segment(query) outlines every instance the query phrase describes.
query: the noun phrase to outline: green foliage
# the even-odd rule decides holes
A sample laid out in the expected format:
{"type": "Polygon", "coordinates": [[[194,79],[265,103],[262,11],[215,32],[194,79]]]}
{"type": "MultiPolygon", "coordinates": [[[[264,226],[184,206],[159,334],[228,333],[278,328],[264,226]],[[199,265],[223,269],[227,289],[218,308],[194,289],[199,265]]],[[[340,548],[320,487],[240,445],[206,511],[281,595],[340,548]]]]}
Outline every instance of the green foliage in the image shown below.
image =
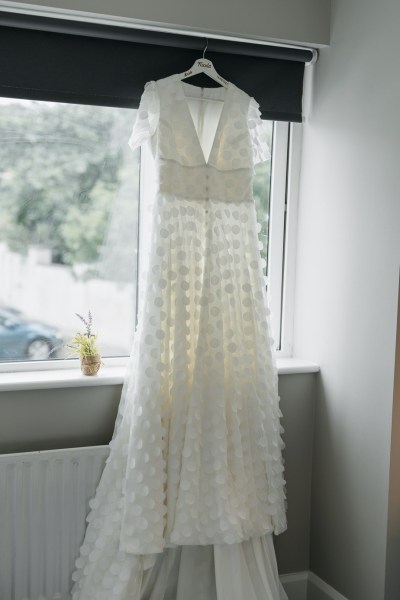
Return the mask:
{"type": "Polygon", "coordinates": [[[65,250],[63,256],[63,262],[70,264],[79,263],[93,263],[98,259],[99,253],[104,237],[108,221],[109,203],[109,195],[103,191],[105,190],[101,181],[92,192],[92,201],[89,206],[81,206],[73,205],[67,210],[64,222],[60,224],[59,232],[65,244],[65,250]]]}
{"type": "Polygon", "coordinates": [[[30,245],[40,245],[51,249],[53,262],[67,264],[95,262],[99,256],[113,205],[113,198],[120,186],[125,152],[131,152],[127,148],[127,138],[135,117],[133,111],[99,107],[27,101],[0,104],[0,194],[1,211],[4,216],[0,221],[0,241],[6,241],[12,250],[23,254],[30,245]]]}
{"type": "Polygon", "coordinates": [[[88,336],[85,334],[80,333],[76,333],[67,347],[72,349],[74,353],[80,356],[94,356],[99,354],[99,349],[97,345],[97,335],[88,336]]]}
{"type": "MultiPolygon", "coordinates": [[[[136,271],[136,255],[137,215],[139,180],[139,154],[132,158],[127,141],[135,116],[132,110],[32,101],[11,101],[0,106],[0,241],[6,241],[11,249],[22,254],[33,244],[50,248],[53,262],[68,265],[81,263],[93,265],[82,277],[87,278],[95,276],[122,282],[132,282],[136,271]]],[[[263,245],[262,254],[267,263],[270,167],[268,162],[256,166],[253,190],[258,219],[261,229],[259,237],[263,245]]],[[[265,124],[271,143],[272,135],[272,122],[265,124]]]]}

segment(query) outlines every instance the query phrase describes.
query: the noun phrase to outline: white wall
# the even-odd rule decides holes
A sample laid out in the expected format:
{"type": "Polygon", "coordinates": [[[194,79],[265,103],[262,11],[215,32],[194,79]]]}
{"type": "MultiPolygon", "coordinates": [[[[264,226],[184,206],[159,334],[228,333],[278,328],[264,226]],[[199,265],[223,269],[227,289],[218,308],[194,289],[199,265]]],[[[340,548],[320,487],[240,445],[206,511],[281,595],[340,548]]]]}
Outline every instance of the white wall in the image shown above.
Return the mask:
{"type": "Polygon", "coordinates": [[[300,196],[295,331],[295,352],[321,364],[321,383],[316,413],[316,439],[314,455],[311,545],[311,569],[351,600],[382,600],[384,596],[386,537],[397,301],[400,246],[400,181],[399,177],[400,115],[399,38],[400,4],[397,0],[333,0],[331,47],[323,50],[314,72],[313,101],[304,129],[304,155],[300,196]]]}
{"type": "Polygon", "coordinates": [[[211,33],[220,33],[244,37],[292,41],[304,44],[316,45],[329,43],[330,0],[249,0],[245,3],[241,0],[204,0],[200,1],[190,0],[134,0],[77,0],[24,0],[24,2],[0,2],[0,6],[12,6],[27,7],[31,6],[48,7],[59,10],[75,11],[112,16],[124,19],[132,19],[155,24],[159,24],[211,33]]]}

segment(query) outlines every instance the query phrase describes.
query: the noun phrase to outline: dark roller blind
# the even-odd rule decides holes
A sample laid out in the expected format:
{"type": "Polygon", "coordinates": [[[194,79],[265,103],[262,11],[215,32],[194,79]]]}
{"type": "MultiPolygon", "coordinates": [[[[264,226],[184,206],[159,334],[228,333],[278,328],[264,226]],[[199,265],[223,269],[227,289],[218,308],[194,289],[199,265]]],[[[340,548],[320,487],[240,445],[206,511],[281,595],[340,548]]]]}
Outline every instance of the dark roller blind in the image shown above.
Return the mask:
{"type": "MultiPolygon", "coordinates": [[[[145,83],[188,69],[202,53],[205,40],[198,37],[95,24],[0,13],[0,96],[7,97],[137,108],[145,83]]],[[[302,101],[304,64],[312,59],[312,51],[210,39],[206,55],[211,60],[219,73],[259,101],[263,118],[297,122],[302,121],[302,101]]],[[[214,84],[210,78],[200,75],[193,83],[210,87],[214,84]]]]}

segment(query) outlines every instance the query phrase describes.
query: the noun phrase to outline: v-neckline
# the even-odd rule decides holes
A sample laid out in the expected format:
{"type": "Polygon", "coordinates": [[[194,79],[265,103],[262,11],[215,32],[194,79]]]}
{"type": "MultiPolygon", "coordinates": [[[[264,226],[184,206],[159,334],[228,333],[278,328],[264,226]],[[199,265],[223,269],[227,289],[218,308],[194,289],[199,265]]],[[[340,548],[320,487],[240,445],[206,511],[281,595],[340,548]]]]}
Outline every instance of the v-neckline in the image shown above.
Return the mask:
{"type": "Polygon", "coordinates": [[[177,75],[176,81],[182,94],[187,113],[193,132],[204,163],[207,167],[210,161],[221,125],[228,97],[232,87],[230,82],[228,82],[223,101],[222,107],[215,130],[208,157],[206,160],[203,148],[201,144],[199,136],[197,132],[194,120],[189,106],[188,99],[184,91],[184,84],[199,89],[208,90],[225,89],[222,87],[210,88],[194,86],[183,81],[177,75]]]}

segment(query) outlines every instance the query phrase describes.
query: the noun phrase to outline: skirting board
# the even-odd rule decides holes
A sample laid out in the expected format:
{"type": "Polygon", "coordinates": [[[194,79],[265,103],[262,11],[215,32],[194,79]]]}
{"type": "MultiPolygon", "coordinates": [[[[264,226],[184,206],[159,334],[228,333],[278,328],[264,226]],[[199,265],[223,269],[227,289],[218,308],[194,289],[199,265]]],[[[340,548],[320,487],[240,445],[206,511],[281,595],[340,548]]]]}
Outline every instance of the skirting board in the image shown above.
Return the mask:
{"type": "Polygon", "coordinates": [[[283,575],[280,578],[283,586],[288,596],[288,600],[348,600],[345,597],[324,581],[312,572],[304,571],[305,572],[294,573],[283,575]]]}

